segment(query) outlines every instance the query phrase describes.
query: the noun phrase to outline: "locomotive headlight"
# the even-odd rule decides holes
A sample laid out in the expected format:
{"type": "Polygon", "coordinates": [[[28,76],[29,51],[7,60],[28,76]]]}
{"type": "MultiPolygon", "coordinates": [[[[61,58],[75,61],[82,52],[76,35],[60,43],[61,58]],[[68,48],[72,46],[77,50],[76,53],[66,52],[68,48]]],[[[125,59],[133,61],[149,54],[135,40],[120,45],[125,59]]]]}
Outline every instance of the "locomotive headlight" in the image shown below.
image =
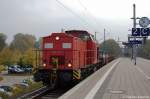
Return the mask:
{"type": "Polygon", "coordinates": [[[58,40],[60,39],[57,35],[55,39],[58,40]]]}
{"type": "Polygon", "coordinates": [[[44,62],[43,67],[46,67],[46,64],[44,62]]]}
{"type": "Polygon", "coordinates": [[[68,67],[72,67],[72,64],[70,63],[68,63],[68,67]]]}

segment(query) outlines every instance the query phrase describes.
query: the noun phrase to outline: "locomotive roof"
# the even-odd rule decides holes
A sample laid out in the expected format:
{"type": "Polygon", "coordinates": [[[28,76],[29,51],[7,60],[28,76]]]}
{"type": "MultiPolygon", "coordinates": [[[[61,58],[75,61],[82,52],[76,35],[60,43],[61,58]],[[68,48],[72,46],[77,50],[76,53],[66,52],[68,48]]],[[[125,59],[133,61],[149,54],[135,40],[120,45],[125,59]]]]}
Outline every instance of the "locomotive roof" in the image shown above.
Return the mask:
{"type": "Polygon", "coordinates": [[[65,36],[65,35],[72,37],[74,36],[70,35],[67,35],[68,34],[64,33],[52,33],[51,35],[45,36],[41,38],[48,38],[54,36],[65,36]]]}
{"type": "Polygon", "coordinates": [[[67,30],[69,31],[65,31],[64,33],[52,33],[51,35],[43,37],[44,38],[48,38],[52,36],[59,36],[57,35],[61,36],[65,36],[66,35],[71,37],[75,37],[79,38],[83,40],[89,40],[89,39],[94,41],[94,35],[93,35],[88,32],[84,30],[67,30]],[[72,34],[70,35],[67,34],[72,34]]]}
{"type": "Polygon", "coordinates": [[[90,40],[88,39],[94,40],[94,35],[93,35],[88,32],[84,30],[69,30],[64,32],[67,34],[73,34],[75,36],[84,40],[90,40]]]}
{"type": "Polygon", "coordinates": [[[65,33],[77,32],[81,33],[81,32],[85,34],[91,34],[84,30],[67,30],[69,31],[65,31],[65,33]]]}

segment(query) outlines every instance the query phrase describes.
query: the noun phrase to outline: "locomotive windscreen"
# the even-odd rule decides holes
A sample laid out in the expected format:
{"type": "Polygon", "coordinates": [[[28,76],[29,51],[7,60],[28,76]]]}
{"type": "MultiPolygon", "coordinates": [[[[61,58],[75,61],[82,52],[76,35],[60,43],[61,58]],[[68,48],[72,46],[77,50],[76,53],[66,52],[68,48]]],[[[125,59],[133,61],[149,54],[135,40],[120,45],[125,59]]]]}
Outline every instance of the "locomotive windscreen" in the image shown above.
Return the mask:
{"type": "Polygon", "coordinates": [[[68,31],[65,31],[65,33],[70,34],[74,36],[82,39],[83,40],[94,40],[94,35],[92,35],[86,31],[80,30],[72,30],[68,31]]]}

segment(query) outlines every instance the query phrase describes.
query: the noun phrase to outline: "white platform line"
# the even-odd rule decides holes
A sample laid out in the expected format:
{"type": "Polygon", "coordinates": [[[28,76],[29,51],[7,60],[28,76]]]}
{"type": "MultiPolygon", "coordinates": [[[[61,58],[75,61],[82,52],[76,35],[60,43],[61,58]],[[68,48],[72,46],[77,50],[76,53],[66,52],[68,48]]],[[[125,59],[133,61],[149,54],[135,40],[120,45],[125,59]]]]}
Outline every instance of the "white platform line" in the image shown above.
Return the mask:
{"type": "Polygon", "coordinates": [[[150,76],[146,75],[146,73],[145,73],[137,66],[135,66],[139,72],[140,72],[148,79],[150,79],[150,76]]]}
{"type": "Polygon", "coordinates": [[[112,70],[120,61],[119,59],[118,61],[113,64],[112,66],[104,75],[96,84],[89,92],[84,99],[93,99],[95,95],[100,88],[107,77],[112,70]]]}

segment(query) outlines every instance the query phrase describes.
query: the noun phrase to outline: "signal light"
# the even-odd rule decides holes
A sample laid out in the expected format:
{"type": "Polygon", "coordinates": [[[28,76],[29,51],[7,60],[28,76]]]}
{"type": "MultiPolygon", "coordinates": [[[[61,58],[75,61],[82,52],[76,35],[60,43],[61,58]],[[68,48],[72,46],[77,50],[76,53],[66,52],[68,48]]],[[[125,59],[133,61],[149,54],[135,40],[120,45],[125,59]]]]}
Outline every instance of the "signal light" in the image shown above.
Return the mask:
{"type": "Polygon", "coordinates": [[[68,67],[72,67],[72,64],[70,63],[68,63],[68,67]]]}
{"type": "Polygon", "coordinates": [[[44,62],[43,67],[46,67],[46,64],[44,62]]]}

